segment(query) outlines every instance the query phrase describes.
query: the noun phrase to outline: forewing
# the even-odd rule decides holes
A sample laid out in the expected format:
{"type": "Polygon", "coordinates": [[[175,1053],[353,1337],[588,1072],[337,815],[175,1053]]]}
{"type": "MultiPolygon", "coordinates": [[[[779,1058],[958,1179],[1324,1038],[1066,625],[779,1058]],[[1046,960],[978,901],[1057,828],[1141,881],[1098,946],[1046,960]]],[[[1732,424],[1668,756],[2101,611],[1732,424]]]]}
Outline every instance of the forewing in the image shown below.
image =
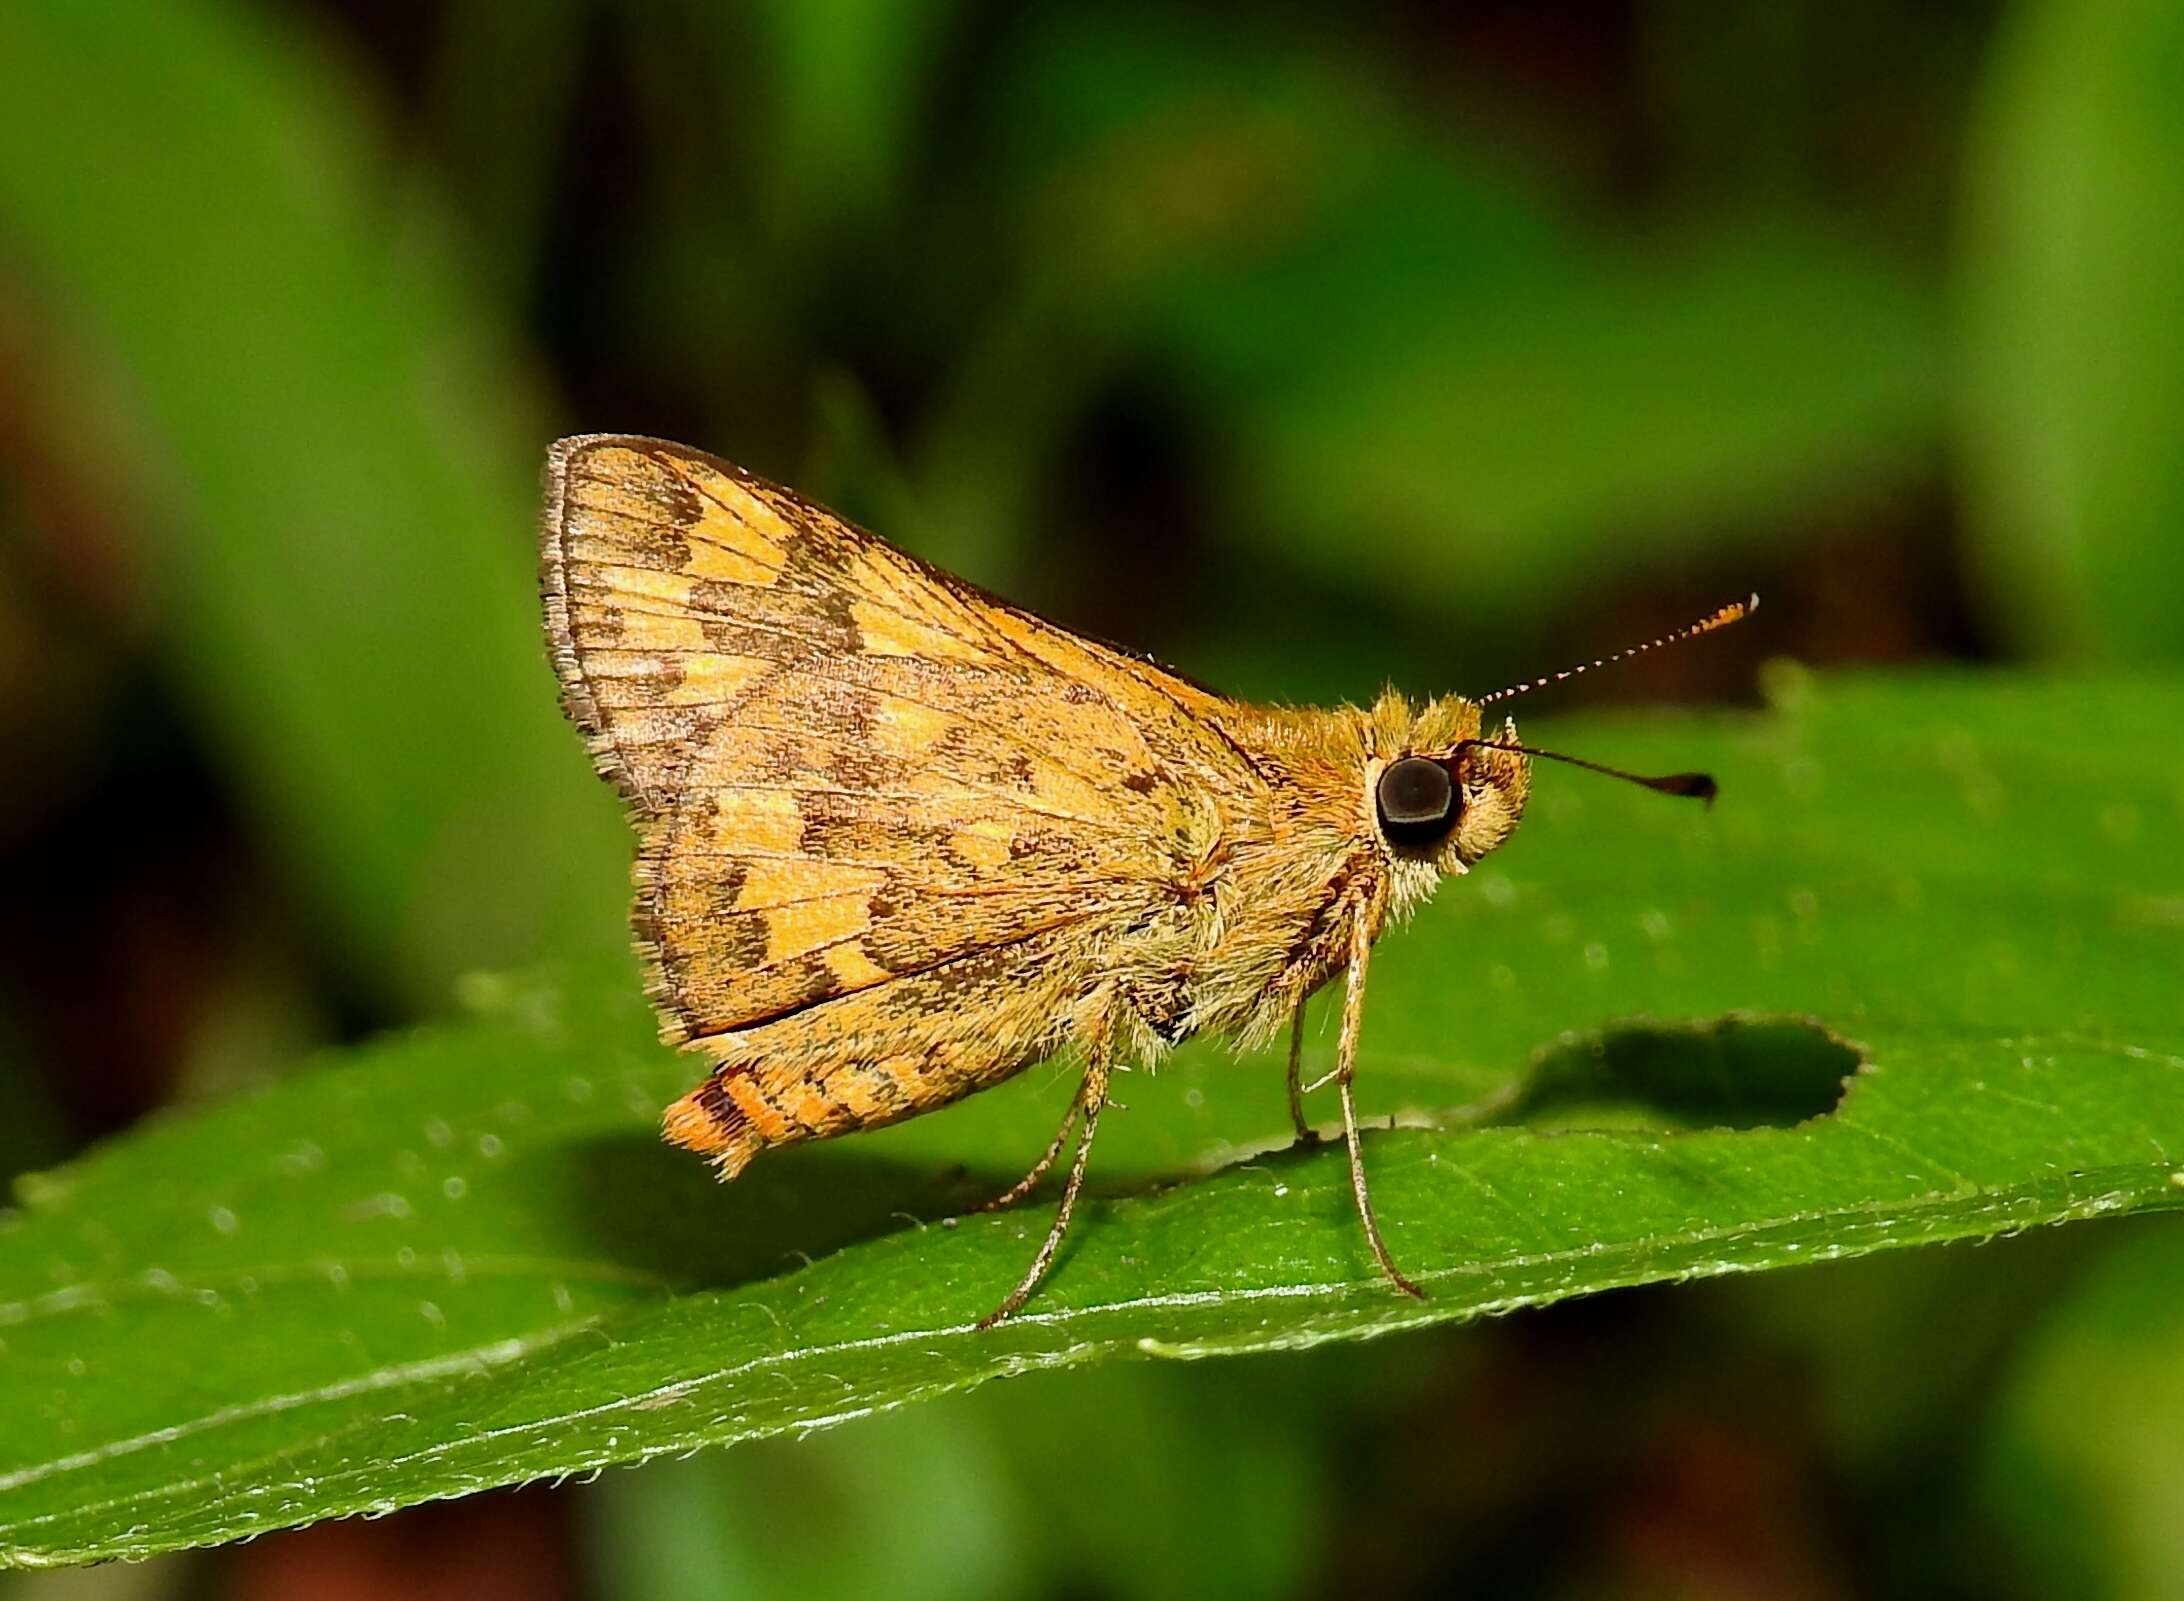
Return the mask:
{"type": "Polygon", "coordinates": [[[1257,780],[1218,725],[1219,698],[1154,667],[1007,606],[787,492],[721,461],[657,441],[598,435],[558,444],[549,462],[543,581],[557,672],[597,760],[646,818],[636,917],[656,1000],[675,1037],[705,1037],[750,1027],[832,998],[1079,923],[1133,917],[1158,904],[1218,828],[1223,796],[1257,780]]]}
{"type": "Polygon", "coordinates": [[[685,774],[745,694],[788,661],[852,649],[856,631],[834,587],[813,580],[813,545],[848,532],[814,521],[793,498],[724,464],[703,462],[657,442],[609,435],[562,440],[550,452],[542,542],[542,587],[553,659],[568,710],[589,738],[595,762],[644,815],[663,816],[681,795],[685,774]]]}

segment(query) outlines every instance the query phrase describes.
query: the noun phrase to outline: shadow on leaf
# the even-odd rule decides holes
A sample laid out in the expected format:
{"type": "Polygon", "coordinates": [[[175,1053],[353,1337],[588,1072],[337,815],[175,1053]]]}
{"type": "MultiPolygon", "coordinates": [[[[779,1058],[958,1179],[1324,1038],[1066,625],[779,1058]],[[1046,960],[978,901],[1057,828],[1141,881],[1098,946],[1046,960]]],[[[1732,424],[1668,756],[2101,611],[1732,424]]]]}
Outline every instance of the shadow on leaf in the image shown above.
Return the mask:
{"type": "Polygon", "coordinates": [[[731,1184],[720,1183],[709,1165],[646,1134],[632,1133],[595,1140],[558,1158],[566,1176],[559,1189],[571,1228],[582,1232],[603,1256],[682,1291],[727,1288],[772,1278],[842,1248],[961,1213],[1004,1187],[1007,1181],[968,1177],[958,1168],[871,1157],[849,1142],[769,1154],[731,1184]]]}
{"type": "MultiPolygon", "coordinates": [[[[722,1185],[706,1165],[644,1133],[604,1137],[561,1156],[559,1189],[569,1220],[605,1257],[678,1290],[721,1289],[768,1279],[849,1246],[963,1213],[1007,1185],[1006,1174],[967,1173],[960,1165],[871,1156],[855,1139],[770,1154],[731,1184],[722,1185]]],[[[1456,1112],[1398,1121],[1441,1127],[1520,1125],[1544,1131],[1745,1129],[1790,1126],[1833,1111],[1861,1060],[1855,1050],[1808,1020],[1733,1018],[1691,1024],[1631,1024],[1564,1038],[1540,1051],[1505,1095],[1456,1112]]],[[[1168,1188],[1189,1175],[1175,1174],[1117,1186],[1094,1183],[1093,1193],[1110,1197],[1168,1188]]],[[[1339,1147],[1292,1147],[1298,1160],[1337,1160],[1339,1147]]],[[[1051,1188],[1029,1204],[1051,1203],[1051,1188]]]]}

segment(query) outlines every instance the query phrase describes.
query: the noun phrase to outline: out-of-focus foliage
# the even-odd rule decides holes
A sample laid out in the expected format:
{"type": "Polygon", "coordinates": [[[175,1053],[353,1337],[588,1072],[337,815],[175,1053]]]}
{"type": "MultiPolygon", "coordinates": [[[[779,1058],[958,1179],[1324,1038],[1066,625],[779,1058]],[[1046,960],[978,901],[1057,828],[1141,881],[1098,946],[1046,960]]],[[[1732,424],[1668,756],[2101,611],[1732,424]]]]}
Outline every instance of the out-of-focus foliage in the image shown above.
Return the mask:
{"type": "Polygon", "coordinates": [[[96,482],[119,478],[147,501],[145,564],[158,575],[168,658],[205,734],[327,920],[340,923],[343,957],[433,999],[462,967],[602,943],[617,927],[619,828],[539,686],[536,609],[521,532],[531,518],[543,407],[512,373],[505,322],[484,311],[449,260],[439,217],[407,210],[332,71],[223,6],[9,6],[0,17],[0,202],[13,277],[58,324],[109,404],[119,390],[127,425],[73,429],[90,395],[68,392],[53,418],[69,467],[96,482]]]}
{"type": "Polygon", "coordinates": [[[2176,605],[2184,595],[2184,457],[2176,432],[2184,407],[2184,105],[2184,8],[2128,0],[2033,0],[2014,11],[1998,40],[1971,147],[1962,288],[1964,395],[1962,445],[1977,558],[2005,625],[2030,648],[2082,657],[2175,662],[2184,658],[2176,605]]]}
{"type": "MultiPolygon", "coordinates": [[[[284,1073],[304,1043],[430,1014],[476,965],[619,950],[625,834],[554,711],[529,599],[531,478],[546,436],[578,427],[655,430],[740,458],[1027,602],[1248,694],[1306,697],[1494,684],[1643,637],[1754,586],[1768,593],[1758,626],[1620,671],[1609,693],[1746,696],[1760,657],[2174,661],[2184,565],[2184,254],[2178,22],[2144,0],[1555,7],[886,4],[884,0],[449,0],[423,8],[240,0],[25,0],[0,8],[0,879],[0,1169],[25,1171],[157,1104],[284,1073]]],[[[625,1476],[578,1501],[598,1592],[926,1591],[1833,1595],[2164,1594],[2184,1513],[2167,1435],[2154,1229],[2095,1230],[1719,1288],[1623,1295],[1467,1331],[1308,1354],[994,1387],[885,1420],[625,1476]]],[[[2044,702],[2056,745],[2008,783],[2091,814],[2117,851],[2173,830],[2184,795],[2101,795],[2070,746],[2109,712],[2044,702]]],[[[250,1581],[325,1549],[307,1536],[253,1546],[248,1568],[126,1570],[145,1594],[250,1581]]],[[[2161,938],[2176,908],[2135,874],[2080,862],[2074,892],[2133,908],[2112,934],[2161,938]]],[[[1983,970],[1906,918],[1896,959],[1911,991],[1983,970]]],[[[1457,1015],[1500,960],[1483,948],[1418,993],[1457,1015]]],[[[469,1535],[510,1527],[490,1496],[463,1504],[469,1535]]],[[[1799,958],[1777,917],[1742,955],[1799,958]]],[[[1908,810],[1907,855],[1957,842],[1908,810]]],[[[383,1553],[420,1538],[409,1515],[372,1528],[383,1553]]],[[[408,1590],[457,1583],[450,1565],[418,1560],[408,1590]]],[[[1557,1016],[1597,1024],[1575,979],[1557,1016]]]]}
{"type": "Polygon", "coordinates": [[[2184,1563],[2184,1531],[2175,1515],[2184,1498],[2184,1464],[2176,1444],[2184,1424],[2184,1306],[2175,1290],[2184,1280],[2184,1237],[2172,1227],[2141,1232],[2109,1253],[2035,1327],[2012,1361],[1987,1440],[1981,1487],[1999,1525],[2020,1530],[2028,1567],[2009,1576],[2013,1593],[2028,1597],[2095,1592],[2128,1601],[2156,1601],[2176,1594],[2184,1563]]]}

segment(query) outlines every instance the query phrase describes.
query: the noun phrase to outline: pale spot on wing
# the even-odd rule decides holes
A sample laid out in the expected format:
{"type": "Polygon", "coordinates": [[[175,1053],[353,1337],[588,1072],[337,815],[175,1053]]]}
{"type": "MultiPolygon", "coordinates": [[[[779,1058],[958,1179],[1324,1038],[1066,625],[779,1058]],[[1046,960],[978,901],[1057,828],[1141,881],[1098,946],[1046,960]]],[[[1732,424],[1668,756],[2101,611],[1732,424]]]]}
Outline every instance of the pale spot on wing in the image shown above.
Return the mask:
{"type": "Polygon", "coordinates": [[[1032,788],[1035,799],[1056,815],[1095,818],[1112,815],[1115,807],[1111,792],[1105,792],[1065,769],[1050,763],[1034,763],[1031,768],[1032,788]]]}
{"type": "Polygon", "coordinates": [[[649,649],[637,649],[594,647],[585,654],[586,674],[593,682],[649,678],[678,671],[680,666],[679,656],[671,661],[671,654],[649,649]]]}
{"type": "Polygon", "coordinates": [[[893,975],[867,957],[859,945],[853,942],[834,947],[825,953],[824,963],[845,990],[858,990],[880,982],[893,975]]]}
{"type": "Polygon", "coordinates": [[[891,1075],[883,1068],[877,1072],[871,1071],[841,1073],[834,1081],[838,1097],[861,1124],[880,1118],[890,1104],[879,1089],[882,1084],[891,1082],[891,1075]]]}
{"type": "Polygon", "coordinates": [[[948,849],[961,860],[970,865],[985,867],[998,867],[1010,861],[1010,845],[1014,837],[1014,828],[1005,819],[983,818],[956,829],[950,835],[948,849]]]}
{"type": "Polygon", "coordinates": [[[846,865],[817,858],[791,860],[756,859],[747,864],[735,908],[742,910],[762,910],[792,901],[847,894],[870,895],[885,879],[880,870],[846,865]]]}
{"type": "MultiPolygon", "coordinates": [[[[667,653],[697,652],[710,648],[703,619],[694,615],[660,615],[641,605],[626,604],[624,595],[604,595],[588,590],[582,593],[583,604],[575,616],[580,638],[597,625],[607,625],[610,636],[623,647],[667,653]]],[[[595,644],[586,651],[586,670],[593,675],[591,661],[601,648],[595,644]]]]}
{"type": "Polygon", "coordinates": [[[889,607],[861,599],[852,606],[852,617],[858,629],[863,651],[876,655],[976,662],[987,660],[986,654],[957,636],[889,607]]]}
{"type": "Polygon", "coordinates": [[[954,728],[960,725],[960,720],[946,711],[896,697],[883,695],[878,700],[871,728],[875,745],[889,756],[914,757],[930,751],[954,728]]]}
{"type": "Polygon", "coordinates": [[[674,705],[702,705],[723,703],[738,699],[750,685],[773,669],[774,664],[755,658],[699,652],[683,659],[683,681],[670,692],[667,703],[674,705]]]}
{"type": "Polygon", "coordinates": [[[770,585],[779,577],[781,566],[778,560],[768,562],[748,550],[734,548],[711,537],[702,523],[691,531],[704,536],[693,540],[690,557],[683,570],[695,578],[763,587],[770,585]]]}
{"type": "MultiPolygon", "coordinates": [[[[700,514],[689,530],[693,538],[716,551],[737,556],[768,574],[755,582],[770,582],[785,565],[787,546],[798,530],[772,503],[753,488],[700,463],[685,458],[672,461],[673,470],[700,497],[700,514]]],[[[713,576],[736,578],[731,571],[713,576]]]]}
{"type": "Polygon", "coordinates": [[[730,702],[775,666],[766,660],[707,651],[666,651],[655,647],[648,649],[595,649],[588,653],[585,667],[602,704],[621,706],[702,706],[730,702]]]}
{"type": "MultiPolygon", "coordinates": [[[[996,744],[992,731],[952,711],[881,692],[875,700],[869,736],[874,747],[887,756],[914,761],[937,749],[952,734],[987,752],[996,744]]],[[[1116,804],[1114,790],[1097,785],[1043,754],[1035,743],[1002,744],[1002,755],[1019,758],[1019,774],[1008,787],[1028,786],[1030,797],[1056,816],[1096,819],[1112,817],[1116,804]]],[[[950,776],[923,764],[913,787],[928,792],[968,792],[950,776]]]]}
{"type": "Polygon", "coordinates": [[[612,718],[618,747],[628,756],[636,756],[655,779],[664,777],[671,769],[677,754],[703,735],[704,714],[694,709],[661,705],[616,705],[611,697],[602,697],[601,704],[612,718]]]}
{"type": "Polygon", "coordinates": [[[598,592],[604,603],[642,601],[642,610],[666,612],[689,612],[692,580],[682,573],[621,563],[605,557],[586,558],[581,548],[582,541],[572,541],[571,564],[584,563],[572,572],[572,590],[598,592]]]}
{"type": "Polygon", "coordinates": [[[766,962],[778,963],[849,938],[863,931],[870,924],[865,895],[854,894],[777,906],[765,913],[767,936],[766,962]]]}
{"type": "Polygon", "coordinates": [[[716,808],[703,835],[709,848],[722,853],[761,851],[789,853],[797,851],[803,826],[792,794],[778,789],[720,789],[709,794],[716,808]]]}
{"type": "Polygon", "coordinates": [[[861,636],[863,650],[871,654],[991,665],[993,653],[979,641],[980,623],[926,576],[890,552],[869,549],[857,559],[847,575],[848,588],[859,596],[851,611],[861,636]]]}

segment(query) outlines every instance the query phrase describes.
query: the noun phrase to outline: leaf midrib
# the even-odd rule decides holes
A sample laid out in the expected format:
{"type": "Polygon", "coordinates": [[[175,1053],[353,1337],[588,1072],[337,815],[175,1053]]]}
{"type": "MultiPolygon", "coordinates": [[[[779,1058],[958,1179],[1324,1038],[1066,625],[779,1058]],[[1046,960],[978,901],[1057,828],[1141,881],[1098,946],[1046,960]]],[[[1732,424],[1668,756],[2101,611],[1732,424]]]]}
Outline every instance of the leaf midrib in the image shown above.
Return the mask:
{"type": "MultiPolygon", "coordinates": [[[[1703,1247],[1753,1242],[1818,1226],[1832,1231],[1821,1248],[1794,1260],[1814,1263],[1865,1254],[1885,1242],[1843,1237],[1843,1229],[1906,1221],[1921,1239],[1983,1238],[2008,1230],[2010,1216],[2057,1193],[2083,1196],[2044,1214],[2060,1220],[2098,1216],[2136,1200],[2184,1208],[2184,1190],[2170,1174],[2154,1178],[2152,1164],[2108,1164],[2030,1183],[1932,1192],[1920,1196],[1807,1209],[1632,1241],[1592,1244],[1417,1271],[1428,1285],[1589,1261],[1589,1293],[1691,1275],[1664,1271],[1663,1260],[1703,1247]],[[1628,1260],[1626,1269],[1599,1272],[1597,1265],[1628,1260]],[[1954,1231],[1945,1226],[1956,1219],[1973,1226],[1954,1231]]],[[[584,1408],[501,1425],[370,1464],[373,1477],[583,1419],[649,1411],[765,1370],[927,1342],[993,1337],[968,1320],[758,1354],[745,1361],[584,1408]]],[[[1021,1313],[1009,1331],[1069,1330],[1091,1319],[1302,1298],[1337,1313],[1363,1296],[1387,1297],[1378,1277],[1338,1281],[1168,1293],[1021,1313]]],[[[234,1480],[245,1487],[204,1504],[209,1512],[257,1494],[266,1468],[385,1424],[382,1418],[366,1416],[193,1481],[173,1481],[101,1502],[79,1504],[1,1527],[20,1532],[82,1516],[139,1507],[234,1480]]],[[[96,1463],[276,1410],[445,1379],[371,1381],[372,1374],[304,1395],[279,1407],[249,1402],[97,1451],[96,1463]]],[[[1128,1342],[1150,1355],[1296,1350],[1358,1335],[1356,1325],[1337,1319],[1264,1338],[1128,1342]]],[[[1553,1289],[1538,1289],[1446,1310],[1394,1304],[1365,1331],[1374,1337],[1522,1309],[1559,1298],[1553,1289]]],[[[610,1322],[594,1316],[528,1339],[494,1342],[436,1360],[482,1384],[511,1362],[610,1322]],[[520,1345],[498,1364],[485,1354],[520,1345]]],[[[1112,1338],[1087,1338],[1059,1348],[1006,1349],[989,1369],[942,1383],[941,1389],[966,1388],[1007,1371],[1055,1368],[1095,1358],[1116,1345],[1112,1338]]],[[[747,1426],[739,1438],[809,1431],[905,1403],[914,1391],[866,1407],[747,1426]]],[[[576,1472],[618,1461],[642,1461],[686,1449],[692,1441],[679,1437],[624,1455],[597,1454],[574,1463],[576,1472]]],[[[0,1480],[0,1488],[37,1482],[67,1468],[33,1463],[0,1480]]],[[[1754,1272],[1772,1264],[1754,1261],[1714,1263],[1716,1272],[1754,1272]]],[[[822,1264],[766,1282],[787,1287],[822,1264]]],[[[325,1475],[318,1482],[354,1480],[359,1468],[325,1475]]],[[[374,1503],[362,1497],[329,1512],[360,1510],[374,1503]]],[[[738,1291],[700,1291],[691,1300],[735,1295],[738,1291]]]]}

